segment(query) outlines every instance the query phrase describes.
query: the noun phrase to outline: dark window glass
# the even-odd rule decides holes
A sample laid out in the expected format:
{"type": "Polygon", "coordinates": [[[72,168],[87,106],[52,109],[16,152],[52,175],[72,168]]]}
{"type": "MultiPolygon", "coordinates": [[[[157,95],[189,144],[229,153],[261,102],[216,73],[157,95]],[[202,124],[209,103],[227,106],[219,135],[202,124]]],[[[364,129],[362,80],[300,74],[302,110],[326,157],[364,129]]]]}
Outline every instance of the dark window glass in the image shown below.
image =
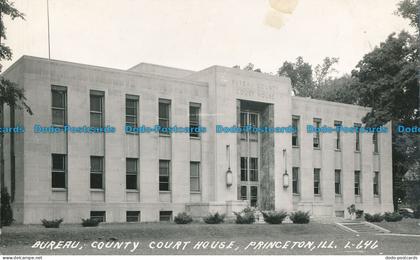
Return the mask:
{"type": "Polygon", "coordinates": [[[335,170],[335,194],[337,195],[341,194],[341,170],[335,170]]]}
{"type": "Polygon", "coordinates": [[[250,176],[250,181],[258,181],[258,158],[249,158],[250,166],[249,170],[250,176]]]}
{"type": "Polygon", "coordinates": [[[106,222],[106,215],[105,211],[91,211],[90,214],[90,218],[93,219],[98,220],[100,222],[106,222]]]}
{"type": "Polygon", "coordinates": [[[374,195],[379,195],[379,172],[374,172],[373,188],[373,191],[374,195]]]}
{"type": "Polygon", "coordinates": [[[373,148],[374,152],[374,153],[378,153],[379,152],[378,137],[378,133],[376,132],[374,133],[373,134],[372,138],[374,149],[373,148]]]}
{"type": "Polygon", "coordinates": [[[299,139],[298,141],[299,133],[298,135],[299,131],[299,118],[297,117],[293,117],[292,120],[292,126],[295,130],[296,128],[296,132],[292,133],[292,145],[295,146],[299,146],[299,139]]]}
{"type": "Polygon", "coordinates": [[[103,157],[93,156],[91,156],[91,161],[90,180],[90,188],[93,189],[103,189],[103,173],[104,175],[103,166],[103,157]]]}
{"type": "Polygon", "coordinates": [[[172,211],[160,211],[160,221],[164,222],[171,221],[172,219],[172,211]]]}
{"type": "Polygon", "coordinates": [[[314,193],[315,195],[319,195],[321,194],[320,183],[320,169],[314,169],[314,193]]]}
{"type": "Polygon", "coordinates": [[[66,123],[66,90],[64,87],[60,87],[60,89],[52,87],[52,124],[56,126],[64,126],[66,123]]]}
{"type": "Polygon", "coordinates": [[[138,97],[137,99],[133,97],[129,96],[131,97],[126,97],[126,125],[133,127],[137,127],[138,125],[138,97]]]}
{"type": "MultiPolygon", "coordinates": [[[[319,150],[320,146],[320,133],[321,132],[317,131],[314,133],[313,142],[313,146],[314,148],[318,148],[319,150]]],[[[318,130],[321,126],[321,119],[314,119],[314,128],[315,126],[318,130]]]]}
{"type": "MultiPolygon", "coordinates": [[[[240,115],[240,127],[244,127],[248,125],[248,116],[247,116],[248,114],[244,112],[241,112],[240,115]]],[[[241,132],[241,140],[247,140],[247,133],[245,132],[241,132]]]]}
{"type": "Polygon", "coordinates": [[[138,170],[137,163],[138,163],[138,159],[132,158],[127,158],[126,161],[126,189],[135,190],[137,190],[138,186],[137,181],[138,170]]]}
{"type": "Polygon", "coordinates": [[[140,211],[127,211],[126,214],[126,222],[140,222],[140,211]]]}
{"type": "Polygon", "coordinates": [[[160,160],[159,163],[159,190],[162,191],[170,191],[170,161],[168,160],[160,160]]]}
{"type": "Polygon", "coordinates": [[[103,113],[103,100],[104,96],[102,95],[94,94],[90,94],[90,123],[91,127],[102,127],[104,126],[103,113]]]}
{"type": "Polygon", "coordinates": [[[240,189],[241,196],[241,200],[247,200],[247,186],[241,186],[241,191],[240,189]]]}
{"type": "Polygon", "coordinates": [[[292,175],[293,173],[292,180],[292,192],[295,194],[299,194],[299,168],[297,167],[293,167],[292,170],[292,175]]]}
{"type": "MultiPolygon", "coordinates": [[[[258,114],[250,113],[249,114],[249,125],[251,125],[253,127],[258,127],[258,114]]],[[[256,132],[251,131],[250,133],[249,131],[249,137],[250,141],[258,141],[258,133],[256,132]]]]}
{"type": "MultiPolygon", "coordinates": [[[[170,123],[170,103],[167,101],[160,101],[159,104],[159,126],[162,128],[168,128],[170,123]]],[[[165,134],[170,134],[166,132],[165,132],[162,130],[161,129],[160,133],[165,134]]]]}
{"type": "Polygon", "coordinates": [[[355,195],[360,195],[360,171],[355,171],[354,174],[354,189],[355,195]]]}
{"type": "Polygon", "coordinates": [[[251,207],[256,207],[258,202],[258,187],[256,186],[251,186],[250,189],[250,203],[251,207]]]}
{"type": "Polygon", "coordinates": [[[199,192],[200,190],[200,163],[198,162],[190,162],[190,191],[199,192]]]}
{"type": "Polygon", "coordinates": [[[66,188],[66,155],[58,154],[52,154],[52,188],[66,188]]]}
{"type": "Polygon", "coordinates": [[[248,170],[247,161],[247,157],[241,157],[241,181],[248,181],[248,170]]]}
{"type": "MultiPolygon", "coordinates": [[[[190,128],[198,128],[200,124],[200,106],[196,105],[190,105],[189,110],[189,114],[190,128]]],[[[190,137],[199,137],[200,135],[200,133],[196,132],[190,132],[190,137]]]]}
{"type": "Polygon", "coordinates": [[[335,149],[340,150],[341,148],[341,132],[340,127],[342,126],[342,122],[338,121],[335,121],[334,124],[334,126],[336,130],[336,140],[335,149]]]}
{"type": "Polygon", "coordinates": [[[360,151],[360,134],[359,130],[361,127],[361,125],[359,124],[354,124],[355,129],[356,127],[355,140],[355,151],[360,151]]]}

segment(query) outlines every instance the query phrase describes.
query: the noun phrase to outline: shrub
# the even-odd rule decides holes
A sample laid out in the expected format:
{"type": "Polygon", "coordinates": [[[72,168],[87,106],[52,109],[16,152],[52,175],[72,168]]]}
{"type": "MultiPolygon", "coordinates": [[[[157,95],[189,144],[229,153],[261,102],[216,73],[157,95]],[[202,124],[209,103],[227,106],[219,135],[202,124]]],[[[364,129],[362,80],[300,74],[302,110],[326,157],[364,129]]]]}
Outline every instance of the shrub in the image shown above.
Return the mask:
{"type": "Polygon", "coordinates": [[[214,214],[210,214],[207,216],[203,218],[204,222],[208,224],[219,224],[224,222],[225,215],[224,214],[220,214],[217,212],[214,214]]]}
{"type": "Polygon", "coordinates": [[[248,207],[239,212],[234,212],[234,213],[236,217],[235,223],[238,224],[253,224],[255,221],[255,210],[249,207],[248,207]]]}
{"type": "Polygon", "coordinates": [[[11,206],[10,200],[11,200],[10,196],[6,188],[1,191],[1,222],[2,226],[10,226],[14,220],[13,217],[13,212],[11,206]]]}
{"type": "Polygon", "coordinates": [[[401,221],[403,218],[403,216],[397,212],[386,212],[384,215],[384,219],[388,222],[394,222],[401,221]]]}
{"type": "Polygon", "coordinates": [[[356,213],[357,210],[355,204],[350,205],[347,209],[349,214],[351,215],[355,213],[356,213]]]}
{"type": "Polygon", "coordinates": [[[178,224],[188,224],[192,222],[193,221],[192,217],[185,212],[181,212],[183,213],[178,213],[178,215],[174,218],[174,222],[178,224]]]}
{"type": "Polygon", "coordinates": [[[294,224],[305,224],[309,223],[310,219],[309,212],[297,211],[295,212],[290,214],[290,218],[294,224]]]}
{"type": "Polygon", "coordinates": [[[265,222],[271,224],[281,224],[283,220],[287,217],[287,213],[286,212],[282,210],[283,211],[274,211],[262,212],[263,217],[265,222]]]}
{"type": "Polygon", "coordinates": [[[414,212],[414,218],[419,219],[420,219],[420,206],[417,206],[416,210],[414,212]]]}
{"type": "Polygon", "coordinates": [[[365,213],[365,220],[369,222],[381,222],[383,220],[383,216],[379,213],[371,215],[372,214],[365,213]]]}
{"type": "Polygon", "coordinates": [[[355,214],[356,212],[356,218],[362,218],[364,213],[364,211],[359,209],[357,210],[356,210],[355,214]]]}
{"type": "Polygon", "coordinates": [[[43,226],[47,228],[59,228],[60,224],[63,222],[63,218],[59,218],[61,219],[56,219],[50,220],[42,219],[41,221],[43,226]]]}
{"type": "Polygon", "coordinates": [[[96,220],[98,219],[86,218],[88,219],[82,219],[82,226],[85,227],[94,227],[99,225],[100,221],[96,220]]]}

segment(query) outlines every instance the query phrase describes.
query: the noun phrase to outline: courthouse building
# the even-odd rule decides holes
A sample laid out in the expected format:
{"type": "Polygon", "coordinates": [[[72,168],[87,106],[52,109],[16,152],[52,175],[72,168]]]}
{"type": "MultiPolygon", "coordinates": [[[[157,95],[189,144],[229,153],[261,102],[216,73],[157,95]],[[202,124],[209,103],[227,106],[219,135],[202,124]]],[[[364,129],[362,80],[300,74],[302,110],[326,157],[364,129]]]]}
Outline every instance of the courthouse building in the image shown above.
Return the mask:
{"type": "Polygon", "coordinates": [[[79,223],[82,218],[92,217],[108,222],[142,222],[171,220],[177,213],[186,211],[197,218],[216,211],[230,216],[248,205],[264,210],[309,211],[314,218],[348,217],[347,208],[352,204],[368,213],[392,211],[392,169],[391,128],[385,133],[308,133],[306,125],[360,127],[362,117],[368,112],[369,108],[292,96],[289,78],[218,66],[214,66],[198,71],[192,71],[150,64],[141,63],[127,70],[121,70],[27,56],[23,56],[2,74],[24,88],[33,116],[21,110],[12,111],[5,107],[4,127],[23,126],[24,133],[5,134],[5,185],[12,196],[14,217],[18,223],[40,223],[40,219],[64,218],[64,223],[79,223]],[[66,125],[72,126],[115,127],[115,133],[35,133],[34,125],[62,128],[66,125]],[[124,131],[126,125],[133,127],[146,126],[204,127],[207,131],[200,133],[128,133],[124,131]],[[255,127],[296,127],[296,133],[215,133],[218,125],[226,127],[251,125],[255,127]]]}

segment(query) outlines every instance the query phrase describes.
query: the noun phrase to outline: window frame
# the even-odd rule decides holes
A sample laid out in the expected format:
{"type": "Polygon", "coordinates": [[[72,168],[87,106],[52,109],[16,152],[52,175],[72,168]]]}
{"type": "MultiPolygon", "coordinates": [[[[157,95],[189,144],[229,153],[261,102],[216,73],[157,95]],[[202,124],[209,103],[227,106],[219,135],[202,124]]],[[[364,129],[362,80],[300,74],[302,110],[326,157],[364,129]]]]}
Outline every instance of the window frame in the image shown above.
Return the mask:
{"type": "Polygon", "coordinates": [[[373,193],[374,197],[379,197],[380,195],[380,172],[378,171],[374,171],[373,182],[373,193]]]}
{"type": "Polygon", "coordinates": [[[169,160],[159,160],[159,192],[170,192],[171,190],[171,161],[169,160]],[[163,167],[160,165],[164,163],[167,163],[167,167],[168,173],[167,175],[162,175],[163,172],[162,171],[163,167]],[[161,189],[161,187],[162,183],[166,183],[168,187],[167,190],[161,189]],[[161,177],[167,177],[168,179],[168,181],[163,182],[161,179],[161,177]]]}
{"type": "Polygon", "coordinates": [[[292,127],[294,127],[296,128],[296,132],[293,132],[292,135],[292,147],[300,147],[300,140],[299,136],[300,124],[300,116],[294,115],[292,115],[292,127]],[[296,126],[295,126],[294,122],[295,123],[296,121],[296,126]]]}
{"type": "Polygon", "coordinates": [[[360,196],[361,194],[361,172],[360,170],[356,170],[355,172],[354,170],[354,192],[355,196],[360,196]],[[357,179],[356,177],[357,175],[357,179]],[[357,189],[357,193],[356,191],[357,189]]]}
{"type": "Polygon", "coordinates": [[[141,222],[141,211],[137,211],[127,210],[126,213],[126,222],[129,223],[136,223],[141,222]],[[135,218],[138,220],[128,220],[131,218],[135,218]],[[131,216],[129,216],[129,214],[134,214],[131,216]]]}
{"type": "Polygon", "coordinates": [[[341,121],[334,121],[334,127],[336,131],[336,135],[335,150],[340,151],[341,151],[342,147],[341,136],[341,130],[339,131],[337,131],[337,126],[342,126],[343,122],[341,121]]]}
{"type": "Polygon", "coordinates": [[[105,183],[104,179],[105,173],[104,157],[102,156],[90,156],[90,189],[93,190],[104,190],[105,188],[105,183]],[[96,187],[92,187],[92,175],[101,175],[101,188],[96,187]],[[99,159],[101,163],[101,167],[100,171],[93,171],[92,166],[93,165],[92,162],[93,159],[99,159]]]}
{"type": "Polygon", "coordinates": [[[51,122],[53,126],[57,127],[61,127],[61,128],[67,125],[67,87],[63,86],[52,85],[51,88],[51,122]],[[59,93],[63,95],[63,107],[55,107],[54,104],[54,92],[59,93]],[[62,111],[63,113],[63,124],[58,124],[54,122],[54,111],[62,111]]]}
{"type": "Polygon", "coordinates": [[[139,96],[126,94],[125,103],[125,124],[126,126],[130,126],[135,128],[139,126],[139,96]],[[135,107],[128,107],[128,103],[130,103],[126,101],[133,101],[135,105],[135,107]],[[136,114],[129,114],[127,110],[128,109],[134,109],[135,113],[136,114]],[[130,122],[126,119],[130,118],[134,120],[131,122],[130,122]]]}
{"type": "Polygon", "coordinates": [[[67,189],[67,155],[65,154],[60,154],[52,153],[51,156],[51,188],[54,189],[67,189]],[[54,175],[56,174],[63,174],[64,176],[64,187],[54,187],[54,175]],[[54,169],[54,156],[58,156],[62,157],[63,163],[63,169],[54,169]]]}
{"type": "MultiPolygon", "coordinates": [[[[319,150],[321,149],[321,136],[319,131],[316,131],[312,134],[314,134],[313,139],[313,148],[319,150]],[[317,146],[315,145],[316,143],[318,144],[317,146]]],[[[313,121],[314,127],[319,128],[321,127],[322,119],[318,118],[314,118],[313,121]]]]}
{"type": "Polygon", "coordinates": [[[375,154],[379,154],[379,139],[378,132],[374,132],[372,135],[373,152],[375,154]]]}
{"type": "MultiPolygon", "coordinates": [[[[192,128],[197,128],[197,130],[200,126],[201,116],[201,104],[197,103],[190,103],[189,106],[189,127],[192,128]],[[197,109],[196,114],[191,113],[193,112],[191,111],[197,109]],[[196,121],[194,117],[194,115],[196,117],[196,121]]],[[[189,135],[191,139],[192,138],[199,139],[201,136],[200,132],[194,132],[190,131],[189,135]]]]}
{"type": "MultiPolygon", "coordinates": [[[[160,127],[161,128],[169,128],[171,124],[171,100],[167,99],[159,99],[158,104],[158,124],[160,127]],[[168,113],[167,118],[161,117],[161,104],[167,106],[168,113]],[[162,122],[167,122],[167,126],[163,126],[162,122]]],[[[159,129],[159,135],[168,136],[170,135],[170,132],[163,132],[162,129],[159,129]]]]}
{"type": "Polygon", "coordinates": [[[319,168],[314,168],[313,177],[314,191],[314,195],[317,196],[321,196],[322,192],[321,191],[321,169],[319,168]],[[318,178],[316,178],[316,175],[318,175],[318,178]],[[319,192],[315,192],[316,189],[319,192]]]}
{"type": "Polygon", "coordinates": [[[106,222],[106,211],[90,211],[90,219],[97,219],[101,218],[103,219],[98,221],[100,222],[106,222]],[[96,214],[98,216],[92,216],[96,214]],[[102,215],[103,213],[103,217],[102,215]]]}
{"type": "Polygon", "coordinates": [[[196,161],[191,161],[190,164],[190,192],[193,193],[200,193],[201,191],[201,180],[200,176],[201,170],[201,166],[200,162],[196,161]],[[194,190],[193,188],[192,190],[192,183],[194,179],[196,181],[198,185],[197,186],[198,188],[194,190]],[[197,169],[197,176],[194,176],[192,175],[194,166],[195,167],[197,167],[194,169],[197,169]]]}
{"type": "Polygon", "coordinates": [[[342,178],[341,169],[335,169],[334,176],[334,181],[335,195],[337,196],[341,196],[342,194],[342,178]],[[337,180],[337,176],[338,178],[338,183],[337,180]]]}
{"type": "Polygon", "coordinates": [[[292,193],[295,195],[300,195],[300,189],[299,185],[300,181],[299,179],[300,175],[300,171],[299,167],[292,167],[292,193]]]}
{"type": "Polygon", "coordinates": [[[355,123],[354,126],[356,131],[355,132],[355,152],[361,152],[361,145],[360,132],[360,128],[363,126],[359,123],[355,123]]]}
{"type": "Polygon", "coordinates": [[[138,179],[139,181],[138,172],[139,169],[138,164],[138,158],[126,158],[126,190],[131,191],[137,191],[139,190],[138,179]],[[128,176],[135,176],[135,188],[129,188],[128,181],[128,176]],[[131,161],[135,162],[135,170],[128,169],[129,161],[131,161]]]}
{"type": "Polygon", "coordinates": [[[171,222],[173,219],[173,211],[159,211],[159,222],[171,222]],[[168,219],[162,220],[162,217],[166,217],[164,218],[168,217],[168,219]],[[169,214],[166,214],[167,212],[169,214]],[[164,212],[165,214],[163,214],[164,212]]]}
{"type": "Polygon", "coordinates": [[[105,114],[104,116],[105,110],[105,95],[103,91],[90,90],[89,98],[90,110],[90,127],[94,127],[99,128],[104,127],[105,123],[105,114]],[[95,97],[100,98],[100,110],[92,110],[92,98],[95,97]],[[92,122],[93,121],[92,118],[93,115],[99,115],[100,120],[100,124],[98,125],[93,125],[92,122]]]}

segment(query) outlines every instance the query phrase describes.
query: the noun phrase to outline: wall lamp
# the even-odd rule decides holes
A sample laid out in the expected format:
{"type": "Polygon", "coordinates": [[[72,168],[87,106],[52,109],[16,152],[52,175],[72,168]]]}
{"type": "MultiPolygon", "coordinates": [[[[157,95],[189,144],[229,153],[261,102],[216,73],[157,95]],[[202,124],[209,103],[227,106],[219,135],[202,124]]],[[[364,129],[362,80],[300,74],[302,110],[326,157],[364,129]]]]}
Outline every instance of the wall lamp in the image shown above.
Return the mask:
{"type": "Polygon", "coordinates": [[[228,187],[232,186],[233,180],[233,176],[230,166],[230,145],[226,145],[226,147],[228,158],[228,170],[226,172],[226,183],[227,187],[228,187]]]}
{"type": "Polygon", "coordinates": [[[289,185],[289,176],[287,172],[287,153],[286,149],[283,149],[283,158],[285,169],[283,176],[283,187],[287,189],[289,185]]]}

